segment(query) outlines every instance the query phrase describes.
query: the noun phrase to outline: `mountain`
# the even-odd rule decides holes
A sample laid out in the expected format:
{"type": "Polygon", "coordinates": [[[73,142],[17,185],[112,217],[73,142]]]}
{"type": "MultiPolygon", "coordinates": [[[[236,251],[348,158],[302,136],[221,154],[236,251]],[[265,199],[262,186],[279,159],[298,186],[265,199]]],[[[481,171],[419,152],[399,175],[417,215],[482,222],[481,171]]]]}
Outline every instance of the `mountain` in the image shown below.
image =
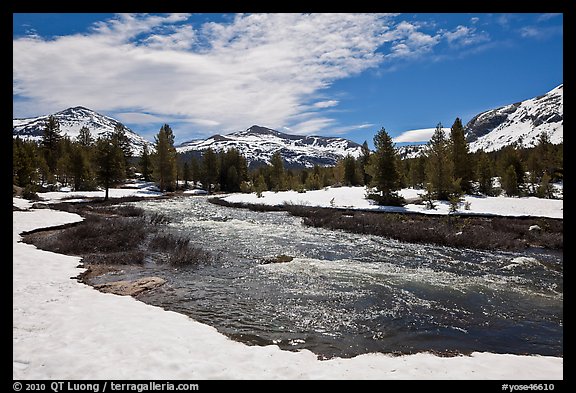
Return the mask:
{"type": "Polygon", "coordinates": [[[514,143],[524,147],[532,147],[537,143],[538,137],[544,131],[548,132],[552,143],[558,144],[563,142],[563,84],[562,84],[543,95],[516,103],[483,112],[472,118],[465,127],[465,133],[472,152],[481,149],[485,151],[493,151],[514,143]]]}
{"type": "Polygon", "coordinates": [[[349,154],[355,157],[361,156],[361,145],[343,138],[332,137],[292,135],[283,133],[269,128],[254,125],[246,130],[225,135],[216,135],[203,140],[195,140],[183,143],[175,148],[179,153],[198,154],[210,147],[215,151],[222,151],[231,148],[236,148],[247,160],[250,167],[269,163],[272,156],[275,152],[279,151],[287,168],[293,168],[312,167],[316,164],[323,166],[334,165],[338,159],[342,158],[349,154]]]}
{"type": "MultiPolygon", "coordinates": [[[[506,146],[514,144],[520,147],[532,147],[536,145],[540,134],[544,131],[548,133],[553,144],[563,143],[563,83],[544,95],[483,112],[473,117],[464,128],[466,138],[469,143],[470,151],[474,152],[481,149],[487,152],[498,150],[506,146]]],[[[400,146],[397,149],[401,158],[415,158],[426,149],[426,144],[400,146]]],[[[443,127],[447,137],[449,137],[450,128],[443,127]]],[[[435,130],[431,127],[430,134],[435,130]]]]}
{"type": "MultiPolygon", "coordinates": [[[[93,137],[110,133],[119,125],[123,127],[132,147],[132,153],[139,156],[143,147],[146,144],[153,150],[152,144],[118,121],[114,119],[100,114],[84,107],[79,106],[70,108],[64,110],[53,114],[60,126],[60,130],[63,135],[67,135],[72,139],[76,138],[81,128],[85,126],[89,129],[93,137]]],[[[40,117],[20,119],[13,119],[13,136],[19,136],[26,139],[41,139],[45,128],[45,123],[50,115],[40,116],[40,117]]]]}

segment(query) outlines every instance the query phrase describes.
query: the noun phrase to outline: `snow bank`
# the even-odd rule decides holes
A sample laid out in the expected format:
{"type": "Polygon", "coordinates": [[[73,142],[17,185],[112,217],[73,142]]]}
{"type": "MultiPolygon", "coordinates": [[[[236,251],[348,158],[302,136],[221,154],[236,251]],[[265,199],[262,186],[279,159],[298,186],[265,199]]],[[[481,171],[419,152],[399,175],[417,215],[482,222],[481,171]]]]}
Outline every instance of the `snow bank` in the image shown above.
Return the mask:
{"type": "MultiPolygon", "coordinates": [[[[365,187],[337,187],[299,193],[295,191],[274,192],[270,191],[263,192],[261,198],[257,197],[255,193],[249,194],[233,194],[224,198],[226,201],[269,205],[281,205],[285,203],[311,206],[345,208],[397,212],[415,212],[429,214],[449,214],[449,202],[441,201],[436,201],[436,209],[432,210],[426,208],[424,204],[409,203],[403,207],[381,206],[375,205],[374,202],[365,198],[366,192],[365,187]]],[[[469,205],[469,210],[464,210],[464,204],[458,209],[458,213],[480,214],[510,216],[532,216],[556,218],[563,218],[563,200],[547,199],[532,197],[513,198],[509,197],[481,197],[466,195],[464,199],[469,205]]],[[[416,197],[424,191],[412,189],[403,189],[399,192],[408,202],[416,197]]]]}
{"type": "MultiPolygon", "coordinates": [[[[163,195],[154,183],[148,182],[136,182],[124,184],[121,188],[109,188],[109,198],[133,197],[151,197],[163,195]]],[[[58,201],[67,198],[63,201],[73,202],[82,200],[86,198],[104,198],[105,194],[105,190],[93,191],[72,191],[68,188],[63,188],[59,191],[37,193],[38,195],[43,201],[58,201]]]]}
{"type": "Polygon", "coordinates": [[[142,303],[133,298],[101,293],[70,278],[77,276],[83,269],[78,267],[81,258],[39,250],[33,246],[19,242],[20,232],[82,220],[79,215],[45,209],[13,212],[13,379],[82,379],[516,379],[562,379],[563,359],[543,356],[523,356],[474,352],[473,356],[439,357],[426,353],[397,357],[380,354],[368,354],[349,359],[336,359],[321,361],[310,351],[293,352],[280,350],[277,346],[249,346],[229,339],[211,327],[195,321],[186,316],[142,303]]]}

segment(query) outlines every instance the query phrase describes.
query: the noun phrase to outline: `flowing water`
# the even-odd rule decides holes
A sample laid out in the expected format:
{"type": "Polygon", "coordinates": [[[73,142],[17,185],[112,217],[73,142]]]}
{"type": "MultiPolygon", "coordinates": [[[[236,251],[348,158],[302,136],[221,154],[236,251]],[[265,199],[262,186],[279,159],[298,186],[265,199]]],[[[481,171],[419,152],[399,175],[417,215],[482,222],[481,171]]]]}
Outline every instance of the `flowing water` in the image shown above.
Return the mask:
{"type": "Polygon", "coordinates": [[[276,344],[285,349],[310,349],[322,358],[347,357],[370,352],[405,353],[428,351],[446,354],[486,351],[498,353],[531,354],[563,356],[563,257],[561,253],[519,253],[483,251],[404,243],[376,236],[368,236],[302,226],[301,219],[282,212],[256,212],[213,205],[204,197],[184,197],[169,200],[138,202],[147,213],[160,212],[170,218],[169,230],[190,236],[192,243],[221,256],[214,264],[176,269],[163,265],[151,264],[137,274],[128,270],[123,274],[160,275],[169,281],[165,286],[142,297],[144,301],[186,314],[237,340],[256,345],[276,344]],[[290,262],[262,264],[264,258],[284,254],[295,258],[290,262]]]}

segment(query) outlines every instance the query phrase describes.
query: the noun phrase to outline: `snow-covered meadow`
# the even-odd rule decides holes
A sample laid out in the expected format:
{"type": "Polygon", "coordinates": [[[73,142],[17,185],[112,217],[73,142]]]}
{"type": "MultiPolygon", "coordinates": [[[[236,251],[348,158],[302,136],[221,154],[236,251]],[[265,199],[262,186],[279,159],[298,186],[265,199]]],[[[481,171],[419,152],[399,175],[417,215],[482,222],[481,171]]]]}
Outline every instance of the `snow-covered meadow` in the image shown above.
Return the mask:
{"type": "MultiPolygon", "coordinates": [[[[357,209],[394,212],[409,212],[431,214],[448,214],[450,208],[448,202],[442,201],[435,202],[436,209],[427,209],[425,204],[419,204],[409,203],[403,207],[379,206],[372,201],[365,198],[366,194],[365,187],[328,187],[321,190],[309,191],[302,193],[294,191],[273,192],[269,191],[263,192],[260,198],[254,193],[248,194],[233,194],[224,198],[227,202],[272,205],[294,204],[298,205],[357,209]]],[[[466,195],[457,213],[514,216],[534,216],[556,218],[563,218],[563,199],[545,199],[533,197],[483,197],[466,195]]],[[[399,192],[408,202],[417,198],[424,191],[409,188],[405,188],[399,192]]]]}
{"type": "MultiPolygon", "coordinates": [[[[13,379],[460,379],[555,380],[563,378],[563,358],[544,356],[525,356],[506,354],[474,353],[470,356],[442,357],[427,353],[395,357],[384,354],[368,354],[346,359],[319,360],[312,352],[305,350],[294,352],[281,350],[277,345],[251,346],[231,340],[213,328],[180,314],[142,303],[134,298],[102,293],[74,279],[82,270],[80,258],[40,250],[31,245],[20,242],[22,232],[82,220],[79,215],[48,209],[30,209],[32,203],[13,197],[13,204],[26,211],[13,211],[13,379]]],[[[339,188],[304,193],[264,193],[264,198],[258,198],[253,194],[228,195],[227,200],[275,204],[285,202],[341,207],[376,208],[364,200],[364,188],[339,188]]],[[[505,212],[515,215],[539,215],[562,217],[562,201],[536,200],[529,198],[494,198],[482,203],[480,198],[471,200],[471,212],[495,214],[505,212]]],[[[149,188],[111,190],[110,196],[155,195],[149,188]]],[[[47,200],[56,200],[74,193],[42,194],[47,200]]]]}

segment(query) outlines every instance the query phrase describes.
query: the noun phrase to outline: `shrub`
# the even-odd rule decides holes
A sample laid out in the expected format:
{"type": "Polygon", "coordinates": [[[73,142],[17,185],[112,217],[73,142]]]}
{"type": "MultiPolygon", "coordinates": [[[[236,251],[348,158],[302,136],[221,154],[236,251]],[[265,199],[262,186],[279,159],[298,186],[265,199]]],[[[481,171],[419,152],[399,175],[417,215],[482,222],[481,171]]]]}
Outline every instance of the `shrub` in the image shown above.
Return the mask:
{"type": "Polygon", "coordinates": [[[160,212],[154,212],[148,216],[148,222],[152,225],[159,225],[166,224],[170,222],[169,218],[164,214],[160,212]]]}
{"type": "Polygon", "coordinates": [[[400,195],[396,193],[383,194],[379,193],[368,193],[365,198],[373,200],[379,205],[384,206],[404,206],[406,203],[404,198],[400,195]]]}
{"type": "Polygon", "coordinates": [[[169,234],[157,234],[150,242],[149,247],[154,250],[159,251],[165,254],[165,258],[170,265],[178,267],[190,266],[197,265],[201,263],[209,263],[213,261],[212,254],[209,252],[197,247],[190,246],[190,238],[169,234]]]}

